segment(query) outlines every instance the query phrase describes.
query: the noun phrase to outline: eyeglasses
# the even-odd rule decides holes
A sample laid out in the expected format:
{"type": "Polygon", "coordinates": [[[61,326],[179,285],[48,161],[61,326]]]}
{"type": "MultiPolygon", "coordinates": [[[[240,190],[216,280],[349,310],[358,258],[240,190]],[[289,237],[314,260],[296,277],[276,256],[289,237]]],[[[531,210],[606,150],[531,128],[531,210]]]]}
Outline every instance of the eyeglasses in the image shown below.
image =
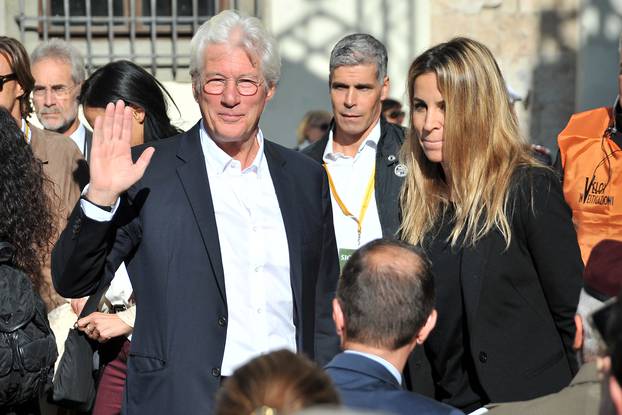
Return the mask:
{"type": "MultiPolygon", "coordinates": [[[[57,98],[66,98],[70,93],[76,85],[71,86],[61,85],[54,85],[50,87],[50,89],[52,94],[57,98]]],[[[33,92],[33,96],[37,98],[42,98],[46,95],[48,88],[43,86],[35,86],[33,92]]]]}
{"type": "Polygon", "coordinates": [[[17,79],[17,75],[15,73],[11,73],[11,74],[4,75],[0,75],[0,93],[3,89],[3,87],[6,82],[17,79]]]}
{"type": "Polygon", "coordinates": [[[251,96],[256,94],[260,85],[263,82],[245,78],[234,80],[227,78],[213,78],[206,81],[203,88],[205,93],[212,95],[219,95],[223,93],[226,87],[226,83],[231,80],[235,81],[237,92],[243,96],[251,96]]]}

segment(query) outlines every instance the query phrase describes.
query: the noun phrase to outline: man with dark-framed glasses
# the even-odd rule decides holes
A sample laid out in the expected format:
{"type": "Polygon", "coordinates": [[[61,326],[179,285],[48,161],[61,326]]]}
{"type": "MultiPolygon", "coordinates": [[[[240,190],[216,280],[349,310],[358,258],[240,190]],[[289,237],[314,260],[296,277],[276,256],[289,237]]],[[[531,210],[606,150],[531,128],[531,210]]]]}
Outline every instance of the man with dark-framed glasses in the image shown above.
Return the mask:
{"type": "Polygon", "coordinates": [[[90,164],[91,182],[53,252],[55,285],[63,294],[79,298],[91,294],[100,286],[103,268],[125,262],[137,302],[137,314],[128,364],[124,414],[212,414],[214,394],[224,377],[257,355],[282,348],[306,354],[323,364],[337,352],[338,342],[332,321],[330,304],[338,278],[338,264],[327,178],[322,168],[307,157],[266,140],[258,125],[262,113],[275,92],[280,73],[280,60],[274,39],[257,19],[224,10],[200,27],[191,41],[191,75],[194,96],[203,118],[185,134],[130,150],[131,115],[121,102],[107,107],[105,117],[95,122],[90,164]]]}

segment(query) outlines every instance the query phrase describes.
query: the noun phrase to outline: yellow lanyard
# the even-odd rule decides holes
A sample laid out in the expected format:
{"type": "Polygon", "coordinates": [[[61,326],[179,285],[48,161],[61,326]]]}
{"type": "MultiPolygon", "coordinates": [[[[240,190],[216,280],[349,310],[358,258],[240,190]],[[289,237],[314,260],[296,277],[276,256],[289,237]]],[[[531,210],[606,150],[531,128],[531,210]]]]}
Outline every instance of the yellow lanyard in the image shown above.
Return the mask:
{"type": "Polygon", "coordinates": [[[375,165],[373,166],[370,178],[368,182],[365,195],[362,204],[358,218],[353,215],[347,208],[339,196],[328,168],[327,164],[324,163],[323,166],[327,173],[330,188],[332,194],[344,215],[352,219],[356,222],[357,226],[358,245],[360,246],[360,242],[362,230],[362,224],[374,190],[375,178],[375,165]]]}

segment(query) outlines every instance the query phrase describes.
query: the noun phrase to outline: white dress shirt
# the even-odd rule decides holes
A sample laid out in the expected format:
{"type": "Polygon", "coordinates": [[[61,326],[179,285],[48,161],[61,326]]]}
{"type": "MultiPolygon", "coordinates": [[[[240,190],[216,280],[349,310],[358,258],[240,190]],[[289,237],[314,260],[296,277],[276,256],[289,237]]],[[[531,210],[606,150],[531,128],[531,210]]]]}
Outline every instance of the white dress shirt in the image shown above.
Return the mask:
{"type": "Polygon", "coordinates": [[[261,131],[257,135],[259,150],[252,164],[242,171],[240,162],[230,157],[210,138],[201,122],[200,135],[214,208],[224,270],[228,312],[227,336],[221,370],[222,376],[230,376],[235,369],[260,354],[283,348],[296,352],[296,330],[293,320],[293,297],[291,288],[288,243],[280,209],[264,152],[264,143],[261,131]]]}
{"type": "MultiPolygon", "coordinates": [[[[227,335],[221,371],[222,376],[230,376],[234,370],[260,354],[283,348],[296,352],[296,328],[293,321],[293,296],[291,288],[288,244],[280,209],[264,152],[264,142],[262,132],[258,132],[257,138],[259,150],[251,166],[241,171],[241,163],[228,155],[210,139],[201,121],[200,135],[201,145],[204,154],[216,221],[224,272],[228,314],[227,335]]],[[[94,220],[110,221],[119,205],[118,199],[110,213],[81,198],[81,206],[86,216],[94,220]]]]}
{"type": "MultiPolygon", "coordinates": [[[[328,142],[324,151],[323,160],[329,171],[337,192],[339,196],[349,211],[359,219],[362,205],[370,178],[376,162],[376,153],[378,142],[380,138],[380,124],[378,121],[375,126],[360,147],[353,158],[333,151],[333,132],[330,130],[328,142]]],[[[331,199],[334,225],[337,245],[339,249],[359,249],[357,223],[352,218],[345,215],[336,201],[331,188],[331,199]]],[[[366,214],[363,219],[360,241],[360,246],[372,240],[383,237],[375,196],[375,191],[373,191],[366,214]]]]}
{"type": "Polygon", "coordinates": [[[86,135],[86,130],[83,124],[79,123],[78,127],[70,136],[70,137],[76,144],[84,157],[86,157],[85,150],[86,152],[86,140],[85,133],[86,135]]]}

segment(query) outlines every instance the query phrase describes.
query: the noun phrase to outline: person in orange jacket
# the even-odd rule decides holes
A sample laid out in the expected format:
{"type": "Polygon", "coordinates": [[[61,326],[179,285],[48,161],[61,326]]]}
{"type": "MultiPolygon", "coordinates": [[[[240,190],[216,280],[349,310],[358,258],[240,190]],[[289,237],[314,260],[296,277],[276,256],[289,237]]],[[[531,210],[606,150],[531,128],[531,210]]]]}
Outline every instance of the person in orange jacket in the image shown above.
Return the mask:
{"type": "Polygon", "coordinates": [[[563,190],[565,199],[572,211],[583,261],[586,262],[594,245],[604,239],[622,240],[622,130],[622,109],[619,98],[622,94],[622,64],[618,78],[619,94],[613,107],[603,107],[590,110],[573,115],[564,129],[558,136],[559,155],[555,164],[563,173],[563,190]]]}

